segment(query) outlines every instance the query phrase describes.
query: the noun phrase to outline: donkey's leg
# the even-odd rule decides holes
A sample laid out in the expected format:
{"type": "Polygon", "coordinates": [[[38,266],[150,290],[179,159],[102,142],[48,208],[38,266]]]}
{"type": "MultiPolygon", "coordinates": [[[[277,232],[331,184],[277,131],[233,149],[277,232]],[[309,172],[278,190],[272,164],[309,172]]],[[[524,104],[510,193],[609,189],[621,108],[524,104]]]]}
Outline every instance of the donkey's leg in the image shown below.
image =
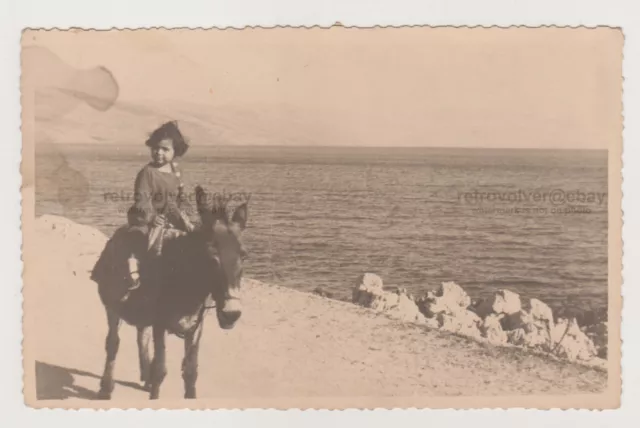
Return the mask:
{"type": "Polygon", "coordinates": [[[198,375],[198,359],[199,347],[203,329],[204,322],[201,320],[194,331],[187,334],[184,339],[185,353],[182,365],[182,376],[184,381],[185,393],[184,398],[189,399],[196,398],[196,383],[198,375]]]}
{"type": "Polygon", "coordinates": [[[167,373],[165,357],[166,350],[165,345],[165,328],[154,324],[153,329],[154,356],[151,368],[151,378],[150,399],[158,399],[160,387],[167,373]]]}
{"type": "Polygon", "coordinates": [[[141,382],[143,382],[145,390],[149,390],[151,381],[151,372],[149,350],[149,346],[152,332],[152,328],[149,326],[144,327],[137,327],[137,341],[139,357],[140,377],[141,382]]]}
{"type": "Polygon", "coordinates": [[[107,308],[108,330],[105,346],[107,356],[103,374],[100,384],[100,390],[98,396],[101,399],[111,399],[111,395],[113,391],[115,382],[114,381],[113,376],[115,361],[119,346],[120,341],[118,332],[120,324],[120,317],[113,311],[107,308]]]}

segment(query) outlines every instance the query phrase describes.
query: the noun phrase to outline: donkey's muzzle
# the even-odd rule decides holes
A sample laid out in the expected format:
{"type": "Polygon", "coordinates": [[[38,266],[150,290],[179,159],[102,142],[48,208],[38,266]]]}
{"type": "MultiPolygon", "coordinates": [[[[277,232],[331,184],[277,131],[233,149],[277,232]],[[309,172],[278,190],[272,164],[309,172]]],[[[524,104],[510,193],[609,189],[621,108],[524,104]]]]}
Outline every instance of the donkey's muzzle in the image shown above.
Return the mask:
{"type": "Polygon", "coordinates": [[[240,317],[242,313],[242,309],[240,301],[238,298],[228,298],[223,302],[221,307],[216,308],[216,312],[219,324],[222,329],[232,329],[240,317]]]}

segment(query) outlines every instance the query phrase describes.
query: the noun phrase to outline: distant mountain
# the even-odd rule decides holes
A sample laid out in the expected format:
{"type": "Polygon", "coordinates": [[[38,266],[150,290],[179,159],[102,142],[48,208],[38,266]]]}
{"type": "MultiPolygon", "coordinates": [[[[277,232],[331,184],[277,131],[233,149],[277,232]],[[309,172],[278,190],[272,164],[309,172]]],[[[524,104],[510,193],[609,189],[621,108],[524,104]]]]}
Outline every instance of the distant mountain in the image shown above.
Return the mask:
{"type": "MultiPolygon", "coordinates": [[[[79,104],[63,115],[36,119],[37,143],[67,143],[140,144],[158,126],[167,120],[177,120],[181,129],[188,138],[199,145],[326,145],[327,141],[311,137],[321,135],[322,131],[313,131],[314,124],[305,122],[296,112],[284,108],[279,110],[254,108],[240,108],[236,106],[214,106],[186,102],[140,103],[117,101],[113,106],[104,112],[96,110],[85,104],[79,104]]],[[[73,95],[63,91],[49,88],[38,93],[37,100],[40,110],[56,111],[56,106],[68,106],[73,95]]]]}

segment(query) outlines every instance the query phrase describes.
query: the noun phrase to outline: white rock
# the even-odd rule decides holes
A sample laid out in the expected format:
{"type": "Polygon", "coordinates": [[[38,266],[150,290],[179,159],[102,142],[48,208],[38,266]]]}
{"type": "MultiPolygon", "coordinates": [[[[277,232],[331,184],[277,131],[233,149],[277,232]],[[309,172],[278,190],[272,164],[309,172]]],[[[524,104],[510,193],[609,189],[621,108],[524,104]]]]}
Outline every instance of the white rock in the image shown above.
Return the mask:
{"type": "Polygon", "coordinates": [[[398,296],[393,293],[384,292],[384,291],[376,289],[372,290],[360,289],[354,299],[354,303],[367,308],[382,312],[387,310],[398,304],[398,296]]]}
{"type": "Polygon", "coordinates": [[[553,317],[553,313],[550,307],[543,302],[534,298],[529,301],[530,310],[529,311],[535,323],[539,324],[550,325],[552,328],[554,323],[553,317]]]}
{"type": "Polygon", "coordinates": [[[424,325],[425,325],[430,328],[435,329],[439,329],[440,327],[440,325],[437,319],[435,318],[427,318],[425,317],[424,325]]]}
{"type": "Polygon", "coordinates": [[[406,322],[410,322],[426,324],[426,318],[420,311],[416,303],[407,293],[405,289],[399,289],[394,292],[388,292],[383,290],[383,286],[382,279],[374,274],[366,274],[361,276],[356,286],[353,290],[353,302],[357,304],[386,314],[391,318],[406,322]]]}
{"type": "Polygon", "coordinates": [[[510,314],[503,314],[501,322],[503,329],[507,331],[519,329],[524,329],[526,333],[533,331],[535,327],[533,318],[530,314],[523,310],[510,314]]]}
{"type": "Polygon", "coordinates": [[[466,336],[478,338],[482,337],[479,327],[481,320],[475,313],[469,311],[465,311],[453,316],[442,313],[438,314],[437,318],[440,328],[443,330],[459,334],[466,336]]]}
{"type": "Polygon", "coordinates": [[[395,297],[396,301],[394,302],[394,297],[389,293],[384,293],[382,279],[377,275],[370,273],[366,273],[360,276],[352,292],[352,302],[368,308],[372,308],[376,310],[385,310],[386,307],[391,306],[397,302],[397,294],[395,297]]]}
{"type": "Polygon", "coordinates": [[[506,332],[507,336],[507,339],[509,343],[517,346],[524,346],[525,340],[524,338],[526,334],[523,329],[517,329],[506,332]]]}
{"type": "Polygon", "coordinates": [[[514,345],[543,350],[549,350],[549,340],[548,333],[540,329],[535,329],[529,332],[522,328],[518,328],[507,332],[507,338],[508,342],[514,345]]]}
{"type": "Polygon", "coordinates": [[[466,308],[470,305],[471,301],[470,297],[467,294],[464,289],[454,282],[443,282],[438,290],[437,295],[439,297],[446,297],[448,301],[454,302],[460,307],[466,308]]]}
{"type": "Polygon", "coordinates": [[[572,318],[571,320],[563,319],[559,319],[552,332],[552,335],[554,342],[558,342],[564,336],[577,336],[584,333],[580,329],[576,319],[572,318]]]}
{"type": "Polygon", "coordinates": [[[396,304],[388,308],[388,313],[392,318],[407,322],[412,322],[424,324],[426,323],[426,318],[419,310],[416,304],[408,295],[403,293],[404,294],[396,294],[396,304]]]}
{"type": "Polygon", "coordinates": [[[503,329],[500,322],[503,315],[492,314],[488,316],[484,319],[480,325],[480,331],[483,337],[487,338],[488,342],[496,345],[505,344],[507,341],[507,334],[503,329]]]}
{"type": "Polygon", "coordinates": [[[362,285],[366,288],[371,289],[378,289],[383,290],[383,281],[378,275],[371,273],[364,273],[360,278],[359,285],[362,285]]]}
{"type": "Polygon", "coordinates": [[[519,295],[508,290],[503,289],[497,291],[493,296],[478,303],[474,310],[477,314],[483,318],[493,313],[496,314],[512,314],[521,311],[521,303],[519,295]]]}
{"type": "Polygon", "coordinates": [[[575,318],[570,321],[564,319],[560,319],[552,331],[553,346],[554,354],[562,358],[565,358],[571,361],[578,361],[576,360],[588,361],[597,356],[597,350],[591,339],[583,332],[580,329],[575,318]]]}
{"type": "Polygon", "coordinates": [[[375,296],[371,303],[370,307],[375,310],[380,311],[385,311],[397,305],[399,299],[397,294],[393,293],[386,292],[382,292],[381,294],[375,296]]]}
{"type": "Polygon", "coordinates": [[[455,315],[462,312],[465,312],[470,303],[471,299],[467,294],[460,286],[453,282],[444,282],[440,287],[436,293],[428,292],[427,295],[419,300],[418,304],[421,310],[428,318],[433,317],[439,314],[455,315]]]}
{"type": "Polygon", "coordinates": [[[436,296],[432,293],[430,293],[424,298],[419,301],[419,305],[423,313],[428,317],[434,317],[441,313],[452,315],[465,310],[455,303],[449,300],[445,297],[440,297],[436,296]]]}
{"type": "Polygon", "coordinates": [[[501,325],[506,332],[507,330],[508,342],[517,346],[522,346],[544,350],[549,350],[551,342],[548,324],[535,320],[532,314],[522,310],[515,313],[504,316],[501,321],[501,325]]]}

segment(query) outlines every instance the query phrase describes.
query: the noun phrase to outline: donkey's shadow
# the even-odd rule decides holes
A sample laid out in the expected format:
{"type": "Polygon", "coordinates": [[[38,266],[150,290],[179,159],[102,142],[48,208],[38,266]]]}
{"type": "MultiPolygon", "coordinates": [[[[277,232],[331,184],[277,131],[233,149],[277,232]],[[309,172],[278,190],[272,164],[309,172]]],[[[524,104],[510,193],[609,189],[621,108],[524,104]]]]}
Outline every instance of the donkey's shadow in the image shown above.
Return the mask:
{"type": "MultiPolygon", "coordinates": [[[[97,391],[93,391],[75,384],[75,376],[82,376],[100,379],[96,374],[80,370],[67,368],[38,361],[36,361],[36,398],[39,400],[62,400],[72,398],[76,398],[92,400],[97,400],[98,396],[97,391]]],[[[142,385],[132,382],[116,381],[117,384],[143,391],[142,385]]]]}

